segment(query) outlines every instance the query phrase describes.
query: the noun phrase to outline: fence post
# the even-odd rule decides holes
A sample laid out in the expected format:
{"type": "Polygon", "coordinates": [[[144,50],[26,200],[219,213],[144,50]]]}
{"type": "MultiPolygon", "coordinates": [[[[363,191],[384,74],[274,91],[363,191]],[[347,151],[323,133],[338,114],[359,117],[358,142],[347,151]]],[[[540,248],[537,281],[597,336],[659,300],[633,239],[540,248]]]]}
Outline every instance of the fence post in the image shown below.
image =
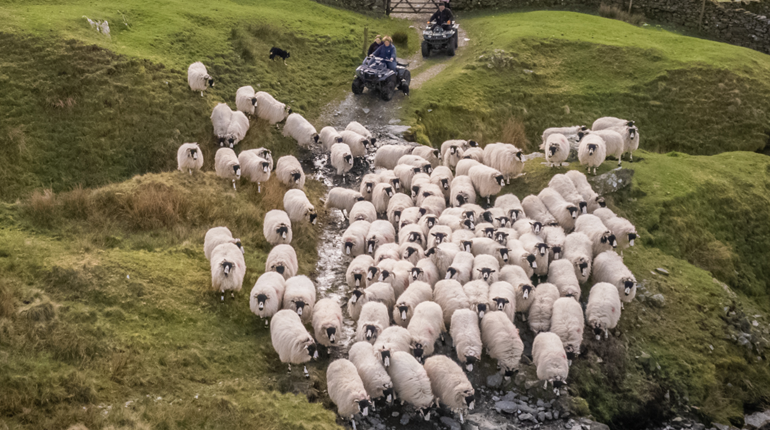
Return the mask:
{"type": "Polygon", "coordinates": [[[703,0],[701,14],[700,12],[699,25],[699,30],[702,30],[702,24],[705,11],[706,1],[707,0],[703,0]]]}
{"type": "Polygon", "coordinates": [[[633,1],[634,0],[630,0],[628,13],[631,14],[632,7],[633,1]]]}
{"type": "Polygon", "coordinates": [[[368,47],[367,43],[369,39],[368,34],[368,26],[365,26],[364,32],[363,47],[363,57],[366,57],[367,53],[367,47],[368,47]]]}

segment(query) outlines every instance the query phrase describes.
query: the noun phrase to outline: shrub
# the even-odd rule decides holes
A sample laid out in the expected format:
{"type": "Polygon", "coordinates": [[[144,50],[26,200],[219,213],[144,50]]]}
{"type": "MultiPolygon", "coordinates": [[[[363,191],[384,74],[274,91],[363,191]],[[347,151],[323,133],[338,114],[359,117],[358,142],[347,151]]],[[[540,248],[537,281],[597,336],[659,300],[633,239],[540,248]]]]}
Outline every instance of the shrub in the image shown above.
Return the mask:
{"type": "Polygon", "coordinates": [[[395,44],[400,45],[406,48],[406,47],[408,43],[408,34],[404,32],[398,31],[399,32],[395,32],[392,36],[392,39],[395,44]]]}
{"type": "Polygon", "coordinates": [[[645,18],[643,14],[632,14],[623,10],[616,5],[609,5],[602,3],[599,8],[599,15],[606,18],[614,19],[623,21],[636,26],[641,26],[644,22],[645,18]]]}
{"type": "Polygon", "coordinates": [[[501,137],[501,142],[512,144],[518,148],[528,152],[537,149],[535,148],[530,148],[530,142],[526,136],[526,128],[524,123],[521,119],[514,116],[511,116],[505,123],[502,128],[501,137]]]}

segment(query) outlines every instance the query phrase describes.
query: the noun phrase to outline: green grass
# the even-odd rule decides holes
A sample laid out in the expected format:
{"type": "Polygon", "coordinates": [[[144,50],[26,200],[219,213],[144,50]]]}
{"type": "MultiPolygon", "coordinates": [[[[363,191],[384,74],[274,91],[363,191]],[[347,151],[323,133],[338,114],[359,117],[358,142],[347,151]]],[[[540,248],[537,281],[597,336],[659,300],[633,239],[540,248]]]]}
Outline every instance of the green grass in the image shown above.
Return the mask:
{"type": "Polygon", "coordinates": [[[570,12],[528,12],[471,14],[462,23],[471,38],[469,44],[442,74],[442,78],[427,83],[412,95],[406,116],[413,128],[414,138],[422,142],[438,144],[444,140],[461,136],[487,142],[497,141],[503,137],[503,125],[511,116],[525,121],[530,142],[539,144],[542,131],[547,127],[583,124],[590,126],[595,119],[604,116],[614,116],[636,120],[641,130],[641,147],[656,152],[678,151],[694,154],[712,154],[735,150],[757,151],[765,147],[770,137],[770,56],[735,46],[682,36],[652,27],[639,28],[619,21],[570,12]]]}

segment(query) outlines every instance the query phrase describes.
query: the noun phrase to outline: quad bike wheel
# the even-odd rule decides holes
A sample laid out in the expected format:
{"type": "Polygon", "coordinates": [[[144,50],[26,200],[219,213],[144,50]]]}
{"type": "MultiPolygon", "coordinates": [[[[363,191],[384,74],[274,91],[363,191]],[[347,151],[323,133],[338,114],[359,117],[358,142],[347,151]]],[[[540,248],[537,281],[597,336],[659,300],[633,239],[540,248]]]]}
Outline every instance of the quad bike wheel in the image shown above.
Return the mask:
{"type": "Polygon", "coordinates": [[[409,95],[409,88],[411,81],[411,74],[409,70],[405,70],[399,86],[399,90],[403,92],[405,95],[409,95]]]}
{"type": "Polygon", "coordinates": [[[450,41],[447,47],[447,55],[450,56],[450,57],[455,55],[455,45],[454,41],[450,41]]]}
{"type": "Polygon", "coordinates": [[[385,101],[390,101],[393,97],[395,93],[397,84],[397,76],[393,75],[386,81],[388,82],[383,83],[380,92],[381,99],[385,101]]]}
{"type": "Polygon", "coordinates": [[[430,47],[427,42],[428,41],[423,41],[421,45],[421,49],[423,58],[428,58],[430,54],[430,47]]]}
{"type": "Polygon", "coordinates": [[[360,78],[356,77],[352,83],[352,92],[357,95],[362,94],[364,90],[364,83],[360,78]]]}

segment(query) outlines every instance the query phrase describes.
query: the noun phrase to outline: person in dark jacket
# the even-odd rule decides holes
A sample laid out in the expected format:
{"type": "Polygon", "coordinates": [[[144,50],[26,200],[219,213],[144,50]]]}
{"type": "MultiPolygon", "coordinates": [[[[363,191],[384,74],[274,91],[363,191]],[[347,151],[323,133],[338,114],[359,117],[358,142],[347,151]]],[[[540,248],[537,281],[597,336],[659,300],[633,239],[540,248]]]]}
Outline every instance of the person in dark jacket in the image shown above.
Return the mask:
{"type": "Polygon", "coordinates": [[[378,48],[375,51],[372,55],[375,57],[383,59],[388,69],[395,71],[397,70],[396,53],[396,47],[392,44],[392,40],[390,36],[385,36],[383,39],[383,44],[378,48]]]}
{"type": "Polygon", "coordinates": [[[454,20],[453,14],[450,9],[446,7],[446,2],[439,2],[439,10],[430,17],[429,22],[435,21],[437,24],[441,25],[444,30],[448,30],[451,28],[451,24],[454,20]]]}
{"type": "Polygon", "coordinates": [[[374,40],[374,42],[370,45],[368,49],[367,56],[369,56],[373,54],[382,44],[381,37],[380,35],[377,35],[374,40]]]}

